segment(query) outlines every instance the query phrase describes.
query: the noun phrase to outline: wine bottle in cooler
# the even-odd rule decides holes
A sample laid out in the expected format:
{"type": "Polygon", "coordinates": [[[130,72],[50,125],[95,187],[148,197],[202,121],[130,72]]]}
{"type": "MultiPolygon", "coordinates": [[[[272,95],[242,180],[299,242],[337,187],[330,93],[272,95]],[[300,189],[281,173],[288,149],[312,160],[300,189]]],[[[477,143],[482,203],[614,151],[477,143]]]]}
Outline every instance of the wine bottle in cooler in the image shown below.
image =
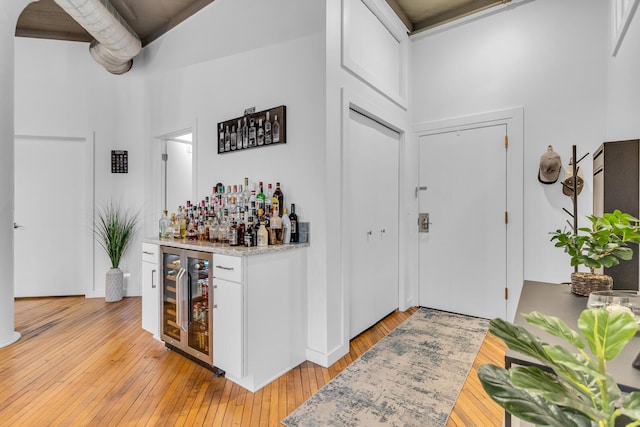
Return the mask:
{"type": "Polygon", "coordinates": [[[289,217],[291,224],[291,237],[290,242],[293,243],[297,243],[298,241],[299,234],[298,233],[298,220],[297,215],[295,212],[295,204],[291,203],[291,214],[290,212],[289,217]]]}

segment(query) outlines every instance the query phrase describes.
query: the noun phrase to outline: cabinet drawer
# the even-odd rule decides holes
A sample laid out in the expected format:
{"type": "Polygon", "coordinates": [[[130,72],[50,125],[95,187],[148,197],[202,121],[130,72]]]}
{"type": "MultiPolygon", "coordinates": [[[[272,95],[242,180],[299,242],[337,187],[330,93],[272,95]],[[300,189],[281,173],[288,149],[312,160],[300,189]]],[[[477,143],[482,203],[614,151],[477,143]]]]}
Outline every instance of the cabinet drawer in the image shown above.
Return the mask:
{"type": "Polygon", "coordinates": [[[146,262],[159,263],[159,245],[147,243],[142,243],[142,261],[146,262]]]}
{"type": "Polygon", "coordinates": [[[214,254],[213,257],[213,277],[237,282],[242,282],[242,257],[214,254]]]}

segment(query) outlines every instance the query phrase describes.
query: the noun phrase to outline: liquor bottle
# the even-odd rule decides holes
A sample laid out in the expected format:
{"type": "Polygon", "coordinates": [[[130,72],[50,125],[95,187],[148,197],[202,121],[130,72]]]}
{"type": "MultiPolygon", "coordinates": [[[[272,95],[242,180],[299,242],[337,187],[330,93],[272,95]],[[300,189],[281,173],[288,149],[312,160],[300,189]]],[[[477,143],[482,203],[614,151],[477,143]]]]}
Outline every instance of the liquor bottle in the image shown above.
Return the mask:
{"type": "Polygon", "coordinates": [[[257,245],[259,247],[264,247],[268,246],[268,234],[267,230],[265,226],[265,222],[264,221],[260,223],[260,226],[258,230],[257,245]]]}
{"type": "Polygon", "coordinates": [[[243,148],[248,148],[249,144],[248,128],[247,123],[247,119],[245,115],[242,128],[242,142],[243,148]]]}
{"type": "Polygon", "coordinates": [[[209,237],[209,241],[213,243],[218,243],[218,221],[215,217],[211,220],[210,224],[209,237]]]}
{"type": "Polygon", "coordinates": [[[272,135],[273,143],[279,143],[280,141],[280,125],[277,118],[277,115],[274,115],[274,121],[272,127],[272,135]]]}
{"type": "Polygon", "coordinates": [[[250,202],[251,192],[249,188],[249,180],[246,176],[244,179],[244,184],[242,194],[241,196],[242,200],[243,209],[246,207],[250,206],[250,202]]]}
{"type": "Polygon", "coordinates": [[[166,231],[169,225],[169,222],[168,211],[164,209],[161,217],[159,221],[159,238],[163,238],[166,237],[167,231],[166,231]]]}
{"type": "Polygon", "coordinates": [[[256,145],[256,133],[255,122],[254,118],[250,118],[250,126],[248,131],[249,137],[249,141],[248,143],[249,147],[255,147],[256,145]]]}
{"type": "Polygon", "coordinates": [[[266,145],[271,144],[272,142],[272,128],[269,116],[269,111],[266,112],[266,117],[264,125],[264,140],[266,145]]]}
{"type": "Polygon", "coordinates": [[[186,237],[187,225],[188,211],[189,210],[185,209],[181,218],[180,219],[180,237],[181,239],[185,239],[186,237]]]}
{"type": "Polygon", "coordinates": [[[269,183],[267,187],[267,192],[265,196],[265,205],[264,209],[266,214],[270,217],[272,212],[272,208],[273,194],[272,185],[269,183]]]}
{"type": "Polygon", "coordinates": [[[206,236],[208,227],[205,227],[204,220],[200,219],[198,222],[198,240],[201,241],[205,241],[206,236]]]}
{"type": "Polygon", "coordinates": [[[220,123],[219,136],[219,152],[224,152],[225,150],[225,134],[222,123],[220,123]]]}
{"type": "Polygon", "coordinates": [[[283,224],[282,220],[279,215],[279,211],[276,203],[273,208],[273,210],[270,221],[269,235],[270,239],[269,242],[270,244],[279,245],[283,243],[283,224]]]}
{"type": "Polygon", "coordinates": [[[236,150],[237,144],[237,135],[235,126],[232,126],[232,129],[230,137],[230,149],[232,150],[236,150]]]}
{"type": "Polygon", "coordinates": [[[281,215],[282,217],[285,204],[284,203],[284,196],[279,183],[278,181],[276,184],[276,189],[273,194],[273,198],[274,202],[273,202],[274,204],[276,199],[277,199],[280,211],[280,217],[281,215]]]}
{"type": "Polygon", "coordinates": [[[257,145],[260,146],[264,145],[264,130],[262,124],[262,119],[260,118],[258,122],[257,137],[257,145]]]}
{"type": "Polygon", "coordinates": [[[289,217],[291,224],[291,235],[290,242],[293,243],[297,243],[299,235],[298,234],[297,220],[297,216],[295,212],[295,204],[291,203],[291,214],[290,212],[289,217]]]}
{"type": "Polygon", "coordinates": [[[245,230],[244,241],[244,246],[247,247],[251,247],[256,245],[255,241],[253,235],[254,235],[253,218],[254,217],[250,217],[248,223],[248,224],[245,230]]]}
{"type": "Polygon", "coordinates": [[[173,238],[176,239],[180,239],[181,237],[181,233],[180,222],[179,218],[176,217],[175,213],[172,213],[173,225],[173,238]]]}
{"type": "Polygon", "coordinates": [[[233,221],[230,227],[229,232],[229,245],[232,246],[238,246],[239,244],[239,238],[238,233],[239,231],[238,226],[236,221],[233,221]]]}
{"type": "Polygon", "coordinates": [[[283,244],[289,244],[291,240],[291,222],[289,217],[288,210],[287,208],[284,208],[282,214],[283,240],[283,244]]]}
{"type": "Polygon", "coordinates": [[[226,126],[225,135],[225,144],[224,151],[230,151],[230,135],[229,128],[230,127],[226,126]]]}
{"type": "MultiPolygon", "coordinates": [[[[244,246],[244,239],[246,228],[245,220],[241,219],[238,223],[237,228],[238,226],[238,246],[244,246]]],[[[244,217],[244,214],[241,216],[244,217]]]]}
{"type": "Polygon", "coordinates": [[[242,120],[238,119],[237,126],[237,144],[236,149],[238,149],[238,150],[243,148],[243,137],[242,132],[241,121],[242,120]]]}
{"type": "Polygon", "coordinates": [[[260,191],[256,196],[256,208],[259,209],[265,209],[265,201],[266,197],[264,193],[263,192],[263,183],[261,182],[260,181],[259,186],[260,191]]]}

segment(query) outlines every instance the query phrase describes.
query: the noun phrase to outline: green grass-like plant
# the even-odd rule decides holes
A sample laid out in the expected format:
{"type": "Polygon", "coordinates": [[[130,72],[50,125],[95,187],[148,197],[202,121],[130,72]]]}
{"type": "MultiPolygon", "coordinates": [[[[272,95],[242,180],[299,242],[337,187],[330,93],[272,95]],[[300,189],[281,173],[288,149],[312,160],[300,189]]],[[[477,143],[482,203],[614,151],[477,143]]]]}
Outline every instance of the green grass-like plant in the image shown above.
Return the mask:
{"type": "Polygon", "coordinates": [[[95,232],[99,239],[99,243],[111,261],[112,268],[118,268],[122,257],[135,234],[137,225],[139,221],[139,214],[124,210],[117,203],[111,202],[103,208],[97,208],[97,218],[95,226],[95,232]]]}
{"type": "Polygon", "coordinates": [[[536,366],[513,366],[508,369],[489,364],[482,365],[478,371],[478,376],[487,394],[508,412],[521,419],[539,425],[566,427],[614,427],[616,418],[624,415],[632,420],[626,426],[640,426],[640,391],[622,395],[615,379],[607,372],[606,364],[617,357],[623,348],[636,334],[638,326],[633,317],[627,312],[610,312],[605,309],[585,309],[578,319],[578,328],[583,336],[571,329],[561,319],[536,312],[524,315],[527,322],[570,344],[575,351],[569,351],[560,345],[551,345],[542,341],[524,328],[499,319],[491,319],[489,331],[505,342],[508,348],[537,360],[549,370],[544,370],[536,366]]]}

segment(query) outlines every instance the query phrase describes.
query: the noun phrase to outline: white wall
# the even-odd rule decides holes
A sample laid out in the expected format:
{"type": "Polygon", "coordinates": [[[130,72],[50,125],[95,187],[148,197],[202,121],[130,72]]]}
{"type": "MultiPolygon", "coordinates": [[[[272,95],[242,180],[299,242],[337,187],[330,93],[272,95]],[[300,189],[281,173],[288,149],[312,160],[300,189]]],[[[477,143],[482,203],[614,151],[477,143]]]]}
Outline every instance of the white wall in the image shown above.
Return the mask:
{"type": "MultiPolygon", "coordinates": [[[[572,144],[578,145],[578,155],[593,151],[605,139],[606,64],[608,3],[600,0],[577,2],[569,0],[537,0],[508,6],[500,12],[441,30],[418,36],[413,39],[413,122],[417,123],[470,115],[514,107],[524,107],[524,233],[523,240],[525,261],[524,279],[555,282],[568,281],[571,270],[568,257],[549,242],[549,232],[564,226],[568,217],[561,208],[571,209],[571,200],[562,194],[560,181],[553,185],[541,185],[537,179],[539,159],[549,143],[561,155],[565,168],[570,157],[572,144]]],[[[592,202],[591,191],[592,160],[590,155],[581,163],[587,181],[579,201],[581,219],[590,214],[592,202]]],[[[465,162],[474,161],[461,155],[460,162],[451,168],[464,167],[465,162]]]]}
{"type": "MultiPolygon", "coordinates": [[[[144,203],[143,186],[143,128],[141,123],[143,100],[136,72],[122,76],[114,76],[108,73],[90,57],[87,44],[37,39],[15,38],[15,134],[22,135],[74,137],[85,137],[91,144],[95,136],[95,159],[86,159],[91,164],[95,164],[94,174],[95,178],[94,195],[98,208],[111,200],[119,202],[126,208],[141,209],[144,203]],[[112,149],[129,151],[129,174],[110,174],[110,157],[112,149]]],[[[140,295],[140,258],[139,249],[143,233],[139,233],[131,249],[122,260],[121,267],[129,276],[126,285],[128,295],[140,295]]],[[[108,258],[96,244],[95,249],[95,263],[93,283],[86,283],[87,296],[104,296],[104,275],[110,266],[108,258]]],[[[92,234],[92,216],[72,232],[92,234]]],[[[53,227],[49,238],[59,238],[59,232],[53,227]]],[[[72,205],[45,208],[74,209],[72,205]]],[[[93,255],[88,255],[88,262],[94,262],[93,255]]],[[[87,186],[94,185],[89,176],[87,186]]],[[[38,200],[37,195],[33,195],[35,204],[38,200]]],[[[92,214],[90,206],[87,214],[92,214]]]]}
{"type": "Polygon", "coordinates": [[[640,138],[640,89],[640,80],[637,73],[640,68],[640,12],[636,12],[615,58],[607,50],[608,66],[607,93],[607,116],[606,141],[610,141],[640,138]]]}

